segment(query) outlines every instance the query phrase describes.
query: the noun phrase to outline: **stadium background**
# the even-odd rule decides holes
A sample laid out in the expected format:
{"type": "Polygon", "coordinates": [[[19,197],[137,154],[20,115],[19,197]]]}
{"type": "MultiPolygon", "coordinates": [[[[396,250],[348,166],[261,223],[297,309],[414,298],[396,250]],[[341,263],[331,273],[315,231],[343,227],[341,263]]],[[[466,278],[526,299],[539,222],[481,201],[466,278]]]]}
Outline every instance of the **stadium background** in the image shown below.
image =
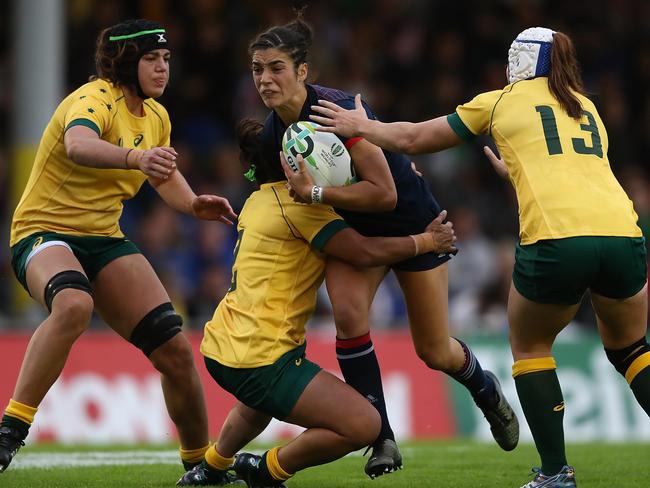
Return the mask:
{"type": "MultiPolygon", "coordinates": [[[[650,232],[650,185],[648,160],[650,129],[650,4],[641,0],[547,1],[313,0],[306,14],[315,31],[310,81],[362,93],[382,120],[421,120],[454,111],[455,106],[479,92],[503,87],[508,46],[516,34],[528,26],[543,25],[568,33],[575,41],[586,85],[609,131],[611,166],[635,204],[646,238],[650,232]]],[[[173,125],[172,142],[180,155],[179,167],[195,190],[227,196],[237,212],[252,188],[242,176],[233,135],[234,123],[243,116],[265,117],[266,112],[251,82],[246,45],[257,32],[271,24],[291,20],[291,2],[255,0],[118,1],[68,0],[27,0],[40,13],[39,4],[57,8],[55,16],[23,21],[15,0],[0,15],[0,237],[8,243],[9,221],[30,160],[24,156],[39,140],[24,140],[16,128],[19,120],[31,122],[31,130],[41,134],[33,116],[22,109],[25,95],[38,102],[41,93],[25,93],[17,83],[16,66],[23,56],[44,51],[31,34],[56,21],[63,55],[60,59],[62,83],[52,105],[39,108],[50,114],[60,99],[94,73],[94,39],[101,28],[131,17],[148,17],[166,24],[172,44],[171,85],[160,101],[168,108],[173,125]]],[[[484,365],[498,372],[511,399],[515,394],[509,372],[505,307],[517,230],[516,200],[512,189],[494,174],[481,152],[484,139],[461,148],[414,159],[455,224],[461,252],[450,264],[450,307],[452,331],[473,343],[484,365]]],[[[165,441],[171,436],[155,376],[137,351],[114,339],[100,321],[95,321],[89,334],[75,347],[69,365],[42,407],[32,438],[72,442],[165,441]],[[146,422],[134,406],[148,404],[146,422]],[[78,430],[58,428],[77,418],[78,430]]],[[[127,203],[122,222],[125,231],[151,261],[198,342],[202,326],[229,285],[234,231],[218,224],[197,222],[169,210],[146,185],[136,199],[127,203]]],[[[372,318],[391,411],[400,437],[468,435],[484,440],[490,436],[463,392],[418,364],[407,336],[405,311],[395,279],[389,274],[374,303],[372,318]]],[[[634,438],[650,442],[650,428],[596,342],[594,315],[584,306],[557,346],[561,379],[567,390],[567,434],[576,440],[634,438]]],[[[0,405],[7,404],[28,336],[43,318],[43,313],[18,287],[10,267],[7,245],[0,249],[0,405]]],[[[337,371],[332,343],[334,331],[325,292],[310,326],[310,352],[324,366],[337,371]]],[[[230,401],[206,378],[212,424],[215,429],[230,401]]],[[[266,436],[286,435],[286,428],[276,424],[266,436]]],[[[46,81],[50,73],[34,68],[46,81]]]]}

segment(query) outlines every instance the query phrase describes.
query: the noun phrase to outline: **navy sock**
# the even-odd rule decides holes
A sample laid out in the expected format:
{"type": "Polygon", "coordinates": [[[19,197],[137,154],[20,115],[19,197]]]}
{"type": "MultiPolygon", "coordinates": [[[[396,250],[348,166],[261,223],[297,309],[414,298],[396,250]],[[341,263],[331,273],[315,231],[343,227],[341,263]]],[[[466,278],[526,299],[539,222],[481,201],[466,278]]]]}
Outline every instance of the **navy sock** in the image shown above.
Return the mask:
{"type": "Polygon", "coordinates": [[[465,361],[462,367],[458,371],[447,374],[463,385],[469,390],[477,405],[482,406],[491,401],[496,399],[495,395],[496,391],[494,383],[487,377],[478,360],[469,347],[461,340],[454,338],[462,347],[465,354],[465,361]]]}
{"type": "Polygon", "coordinates": [[[382,423],[378,440],[389,439],[394,440],[395,438],[387,416],[386,407],[381,379],[380,369],[369,333],[359,337],[336,340],[336,352],[340,369],[346,382],[370,401],[380,415],[382,423]]]}

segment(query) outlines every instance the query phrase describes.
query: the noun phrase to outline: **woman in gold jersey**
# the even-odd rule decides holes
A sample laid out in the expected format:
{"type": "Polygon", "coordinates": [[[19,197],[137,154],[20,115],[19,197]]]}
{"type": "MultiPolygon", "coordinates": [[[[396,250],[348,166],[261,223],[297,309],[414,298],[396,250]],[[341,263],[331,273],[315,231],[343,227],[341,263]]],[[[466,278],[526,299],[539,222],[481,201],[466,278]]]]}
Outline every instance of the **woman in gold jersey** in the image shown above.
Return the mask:
{"type": "Polygon", "coordinates": [[[143,351],[160,374],[167,409],[179,432],[182,459],[187,468],[201,461],[208,446],[207,418],[201,386],[189,342],[181,332],[182,318],[174,312],[168,295],[151,266],[135,245],[123,236],[119,224],[123,200],[133,197],[147,179],[169,206],[200,218],[230,223],[235,216],[226,199],[211,195],[196,196],[175,166],[177,154],[170,145],[170,122],[166,110],[153,99],[163,94],[168,82],[170,52],[165,28],[155,22],[141,19],[124,22],[100,32],[95,56],[97,75],[62,101],[44,131],[27,186],[15,211],[11,229],[12,266],[23,287],[50,313],[32,335],[13,394],[0,424],[0,472],[7,468],[26,436],[40,402],[61,373],[72,344],[86,329],[94,309],[114,331],[143,351]]]}
{"type": "MultiPolygon", "coordinates": [[[[446,213],[442,211],[423,233],[401,237],[364,237],[347,225],[331,206],[323,204],[306,205],[295,202],[289,193],[283,169],[277,158],[266,158],[262,148],[262,123],[250,120],[239,125],[238,132],[243,159],[255,164],[255,179],[262,186],[247,199],[240,216],[231,287],[206,326],[201,348],[208,371],[220,386],[234,395],[239,401],[227,417],[217,442],[206,454],[204,463],[187,472],[177,484],[184,486],[227,484],[230,480],[227,470],[234,464],[234,469],[252,487],[283,486],[283,482],[299,470],[332,461],[374,442],[380,430],[380,416],[370,402],[353,388],[305,358],[305,324],[315,308],[317,290],[324,278],[326,262],[325,255],[334,256],[358,266],[384,265],[431,252],[452,252],[455,238],[450,223],[442,224],[446,213]],[[282,447],[273,448],[261,456],[245,453],[233,456],[266,427],[272,417],[307,428],[303,433],[282,447]]],[[[304,172],[304,161],[299,157],[300,169],[304,172]]]]}
{"type": "Polygon", "coordinates": [[[544,28],[529,28],[519,34],[510,47],[508,59],[508,84],[504,89],[480,94],[468,103],[458,106],[454,114],[419,123],[398,122],[385,124],[367,119],[358,95],[356,109],[347,111],[326,101],[314,109],[322,115],[311,117],[344,137],[361,136],[386,149],[415,153],[434,152],[460,144],[480,134],[492,136],[501,155],[501,160],[486,146],[485,151],[496,170],[514,184],[519,204],[520,236],[508,305],[511,347],[514,359],[513,372],[518,394],[543,464],[526,488],[575,486],[575,473],[566,461],[563,426],[564,403],[551,351],[556,335],[573,319],[584,293],[589,290],[606,356],[625,378],[642,408],[650,415],[650,347],[647,341],[647,252],[632,204],[612,173],[607,157],[608,142],[606,130],[593,103],[585,95],[573,44],[567,35],[544,28]]]}

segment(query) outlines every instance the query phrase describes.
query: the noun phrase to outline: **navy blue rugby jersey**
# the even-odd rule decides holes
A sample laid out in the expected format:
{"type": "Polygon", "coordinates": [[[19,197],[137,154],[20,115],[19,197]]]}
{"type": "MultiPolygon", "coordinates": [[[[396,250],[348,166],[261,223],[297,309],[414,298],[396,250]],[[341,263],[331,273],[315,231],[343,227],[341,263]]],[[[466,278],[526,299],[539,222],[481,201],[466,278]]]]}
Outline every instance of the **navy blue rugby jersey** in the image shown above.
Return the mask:
{"type": "MultiPolygon", "coordinates": [[[[412,170],[410,159],[403,154],[384,150],[384,154],[388,163],[396,187],[398,200],[394,210],[387,212],[359,212],[336,208],[337,213],[341,215],[351,227],[366,236],[398,236],[422,232],[424,228],[440,211],[440,207],[433,197],[427,183],[412,170]]],[[[355,109],[354,96],[341,90],[314,85],[306,84],[307,96],[298,120],[310,121],[309,115],[316,114],[310,107],[317,104],[319,99],[327,100],[347,109],[355,109]]],[[[266,118],[262,134],[264,157],[279,164],[279,154],[282,149],[282,139],[287,126],[274,110],[266,118]]],[[[339,136],[348,149],[362,138],[346,138],[339,136]]],[[[367,104],[362,102],[369,118],[376,119],[375,115],[367,104]]]]}

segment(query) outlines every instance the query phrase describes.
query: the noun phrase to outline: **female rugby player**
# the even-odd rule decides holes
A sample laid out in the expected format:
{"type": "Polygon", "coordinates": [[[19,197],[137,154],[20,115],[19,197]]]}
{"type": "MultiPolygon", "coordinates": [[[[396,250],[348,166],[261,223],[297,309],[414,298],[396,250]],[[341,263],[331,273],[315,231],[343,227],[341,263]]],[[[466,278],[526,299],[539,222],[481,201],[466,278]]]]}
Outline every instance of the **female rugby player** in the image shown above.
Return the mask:
{"type": "MultiPolygon", "coordinates": [[[[454,237],[451,223],[443,223],[444,211],[421,233],[403,237],[364,237],[349,227],[329,205],[305,205],[292,201],[283,170],[277,159],[266,158],[261,147],[262,123],[247,119],[237,128],[243,160],[254,165],[255,179],[262,186],[247,199],[240,215],[231,286],[206,328],[201,348],[208,371],[220,386],[240,400],[228,415],[217,442],[206,454],[205,462],[186,473],[179,481],[180,486],[224,485],[236,482],[227,471],[234,462],[234,470],[253,487],[279,486],[298,470],[332,461],[373,442],[379,433],[381,422],[377,411],[355,390],[305,357],[305,324],[315,308],[317,290],[323,280],[326,260],[321,251],[357,266],[378,266],[431,252],[442,253],[454,251],[454,237]],[[273,417],[308,429],[284,446],[271,449],[261,457],[246,453],[233,456],[263,430],[273,417]]],[[[304,161],[299,157],[300,170],[304,172],[304,161]]]]}
{"type": "Polygon", "coordinates": [[[50,313],[30,339],[12,397],[0,423],[0,471],[6,469],[26,437],[40,403],[61,372],[73,343],[86,330],[94,309],[114,331],[143,351],[160,374],[167,410],[179,433],[182,460],[188,468],[200,462],[208,446],[208,430],[203,394],[189,342],[181,332],[182,318],[174,312],[169,296],[147,260],[119,229],[122,201],[131,198],[147,179],[169,206],[202,219],[214,219],[229,223],[235,216],[226,199],[210,195],[196,196],[175,166],[177,154],[170,145],[170,123],[167,111],[153,99],[162,95],[168,83],[170,53],[166,30],[158,23],[142,19],[123,22],[100,32],[95,56],[98,75],[65,98],[57,108],[42,137],[28,184],[13,216],[10,239],[13,269],[22,285],[50,313]]]}
{"type": "MultiPolygon", "coordinates": [[[[379,438],[372,444],[373,452],[364,470],[371,478],[400,467],[402,463],[387,416],[378,363],[369,334],[369,308],[379,285],[390,269],[395,272],[406,300],[412,337],[417,354],[430,368],[443,371],[467,387],[490,424],[493,435],[503,449],[510,450],[516,446],[519,432],[517,419],[501,392],[495,376],[483,370],[469,347],[461,341],[449,336],[447,301],[447,262],[452,255],[429,253],[384,266],[361,269],[333,257],[328,260],[326,271],[327,289],[332,303],[337,332],[336,351],[342,373],[347,382],[370,400],[381,414],[382,428],[379,438]]],[[[360,181],[350,186],[321,188],[313,185],[307,173],[286,173],[298,201],[331,204],[350,226],[365,236],[403,236],[421,232],[430,221],[440,213],[440,208],[424,180],[413,171],[409,159],[397,152],[383,151],[363,138],[342,138],[350,152],[360,181]]],[[[278,162],[283,134],[289,125],[300,120],[308,120],[318,99],[326,99],[339,106],[350,108],[354,106],[353,97],[341,91],[307,83],[309,46],[312,40],[311,28],[300,18],[286,25],[275,26],[259,34],[249,45],[253,80],[263,102],[271,111],[266,120],[262,134],[265,158],[278,162]]],[[[373,114],[368,107],[363,106],[371,119],[373,114]]]]}
{"type": "Polygon", "coordinates": [[[606,355],[618,372],[624,376],[642,408],[650,415],[650,346],[647,341],[647,264],[646,249],[633,205],[609,168],[607,132],[594,104],[585,96],[574,47],[568,35],[545,28],[529,28],[520,33],[509,48],[507,75],[509,83],[504,89],[482,93],[450,115],[415,124],[402,122],[384,124],[368,118],[358,95],[355,110],[347,111],[325,100],[314,119],[343,137],[363,137],[386,149],[411,153],[434,152],[466,142],[481,134],[492,136],[503,159],[497,158],[487,146],[484,150],[499,173],[509,178],[515,188],[519,204],[520,235],[508,304],[511,346],[514,359],[513,374],[519,397],[541,458],[542,468],[535,468],[536,476],[523,488],[565,488],[575,486],[575,472],[566,460],[563,424],[564,402],[551,349],[556,336],[573,319],[584,293],[589,289],[606,355]]]}

